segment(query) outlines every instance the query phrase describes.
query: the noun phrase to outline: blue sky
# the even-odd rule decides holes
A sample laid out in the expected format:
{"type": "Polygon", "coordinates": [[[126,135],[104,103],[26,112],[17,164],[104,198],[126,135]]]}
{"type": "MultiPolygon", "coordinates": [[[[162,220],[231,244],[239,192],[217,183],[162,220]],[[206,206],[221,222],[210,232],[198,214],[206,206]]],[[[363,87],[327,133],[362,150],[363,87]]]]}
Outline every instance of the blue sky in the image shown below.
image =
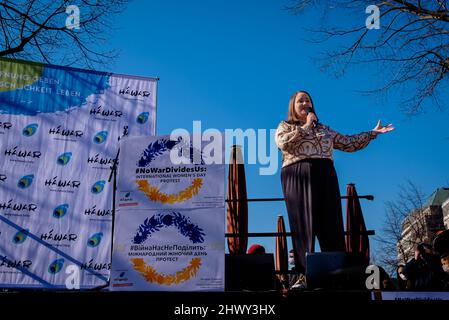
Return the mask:
{"type": "MultiPolygon", "coordinates": [[[[376,201],[363,201],[362,206],[368,228],[380,232],[385,212],[384,203],[396,199],[400,184],[405,184],[408,178],[430,195],[437,187],[448,186],[449,178],[447,112],[431,107],[427,113],[413,118],[408,118],[401,113],[396,95],[384,103],[374,97],[359,95],[356,90],[371,88],[379,81],[375,66],[351,69],[343,78],[337,79],[323,72],[310,60],[329,45],[314,45],[302,40],[308,36],[303,27],[317,27],[318,17],[313,11],[296,17],[284,9],[288,1],[250,0],[169,1],[163,0],[134,0],[116,20],[116,30],[109,41],[111,47],[120,49],[120,57],[108,71],[127,74],[160,77],[158,96],[157,134],[168,134],[175,128],[191,129],[193,120],[202,120],[202,128],[233,129],[275,129],[280,121],[286,118],[289,97],[295,90],[302,89],[311,92],[320,121],[343,133],[356,133],[372,129],[379,118],[396,126],[395,132],[380,136],[363,151],[351,154],[336,151],[334,155],[341,191],[345,193],[347,183],[355,183],[359,194],[373,194],[376,201]]],[[[275,232],[277,215],[282,214],[288,221],[284,203],[252,203],[250,207],[249,232],[275,232]]],[[[248,195],[253,198],[282,196],[279,172],[272,176],[260,176],[258,165],[246,165],[248,195]]],[[[274,252],[274,238],[252,238],[249,243],[261,243],[274,252]]],[[[367,15],[361,7],[359,16],[353,16],[353,20],[363,24],[367,15]]]]}

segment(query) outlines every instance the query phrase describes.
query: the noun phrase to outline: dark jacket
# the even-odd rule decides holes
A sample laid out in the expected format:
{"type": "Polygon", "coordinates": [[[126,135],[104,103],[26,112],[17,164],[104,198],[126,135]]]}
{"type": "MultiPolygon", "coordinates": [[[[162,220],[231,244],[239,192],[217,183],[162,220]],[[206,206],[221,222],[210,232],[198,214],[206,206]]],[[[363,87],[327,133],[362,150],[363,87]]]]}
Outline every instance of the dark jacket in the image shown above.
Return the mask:
{"type": "Polygon", "coordinates": [[[418,260],[414,259],[410,260],[406,265],[403,273],[411,283],[412,287],[410,289],[414,290],[423,291],[428,291],[443,290],[442,279],[442,270],[438,255],[437,256],[426,253],[422,253],[418,260]]]}

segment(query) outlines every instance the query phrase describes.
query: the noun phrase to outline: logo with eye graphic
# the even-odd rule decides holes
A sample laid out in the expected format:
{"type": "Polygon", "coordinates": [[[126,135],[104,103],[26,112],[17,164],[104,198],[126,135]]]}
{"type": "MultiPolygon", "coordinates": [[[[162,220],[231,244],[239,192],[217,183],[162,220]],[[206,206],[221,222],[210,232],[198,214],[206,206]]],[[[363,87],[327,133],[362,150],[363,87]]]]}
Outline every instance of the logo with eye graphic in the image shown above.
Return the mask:
{"type": "Polygon", "coordinates": [[[22,131],[23,136],[27,137],[31,137],[32,136],[36,133],[38,128],[38,124],[34,123],[25,127],[22,131]]]}
{"type": "MultiPolygon", "coordinates": [[[[149,218],[145,219],[144,223],[140,225],[137,232],[132,241],[133,244],[141,244],[147,240],[155,232],[157,232],[164,228],[171,227],[175,227],[180,234],[189,239],[191,243],[203,243],[205,234],[201,228],[190,221],[190,219],[177,212],[159,213],[149,218]]],[[[131,259],[134,269],[142,275],[147,282],[155,283],[168,286],[175,285],[185,282],[197,276],[199,270],[202,264],[201,258],[192,258],[187,266],[173,274],[166,274],[158,272],[154,266],[145,263],[144,259],[140,258],[131,259]]]]}
{"type": "Polygon", "coordinates": [[[33,183],[34,175],[27,175],[25,176],[24,176],[18,181],[17,186],[21,189],[25,189],[29,187],[33,183]]]}
{"type": "Polygon", "coordinates": [[[145,124],[148,120],[149,116],[149,112],[143,112],[137,116],[136,121],[139,124],[145,124]]]}
{"type": "Polygon", "coordinates": [[[22,244],[27,238],[29,234],[29,230],[27,229],[22,229],[13,236],[12,242],[17,245],[18,244],[22,244]]]}
{"type": "Polygon", "coordinates": [[[70,161],[72,156],[72,153],[70,152],[66,152],[57,157],[57,164],[63,166],[67,165],[70,161]]]}
{"type": "Polygon", "coordinates": [[[48,268],[48,272],[51,274],[56,274],[60,272],[63,269],[64,263],[65,262],[64,259],[57,259],[50,264],[48,268]]]}
{"type": "Polygon", "coordinates": [[[102,180],[100,180],[93,184],[92,188],[91,186],[91,191],[93,194],[97,194],[101,193],[104,189],[104,188],[106,181],[102,180]]]}
{"type": "Polygon", "coordinates": [[[61,205],[60,205],[53,210],[53,217],[59,219],[63,217],[67,214],[69,206],[68,204],[63,204],[61,205]]]}
{"type": "Polygon", "coordinates": [[[108,132],[106,131],[100,131],[94,136],[93,141],[96,144],[102,144],[106,141],[108,136],[108,132]]]}
{"type": "Polygon", "coordinates": [[[88,239],[87,244],[88,246],[94,248],[92,247],[97,247],[101,242],[103,235],[102,231],[93,235],[88,239]]]}
{"type": "MultiPolygon", "coordinates": [[[[160,139],[152,142],[143,152],[141,158],[137,161],[137,166],[141,168],[148,167],[157,158],[174,150],[176,150],[181,153],[183,149],[190,151],[190,163],[194,164],[194,159],[200,159],[202,165],[205,165],[202,152],[193,147],[192,143],[188,144],[181,137],[177,140],[160,139]]],[[[184,202],[199,194],[200,190],[203,185],[203,178],[196,178],[192,180],[191,184],[184,189],[174,194],[167,194],[161,191],[158,187],[154,186],[147,180],[135,180],[139,190],[144,193],[149,200],[156,202],[160,202],[164,204],[171,204],[184,202]]]]}

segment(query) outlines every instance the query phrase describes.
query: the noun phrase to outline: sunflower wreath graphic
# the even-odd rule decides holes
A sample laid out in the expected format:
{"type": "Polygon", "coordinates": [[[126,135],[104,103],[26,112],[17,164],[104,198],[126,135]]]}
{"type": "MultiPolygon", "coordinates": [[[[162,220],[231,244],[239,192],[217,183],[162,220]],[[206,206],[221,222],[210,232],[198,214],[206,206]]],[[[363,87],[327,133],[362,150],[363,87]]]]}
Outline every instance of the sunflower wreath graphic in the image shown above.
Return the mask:
{"type": "Polygon", "coordinates": [[[197,178],[192,181],[191,185],[177,193],[173,194],[166,194],[159,190],[156,186],[152,186],[147,180],[137,180],[138,189],[144,193],[150,201],[160,202],[164,204],[170,204],[181,203],[186,201],[199,194],[199,192],[203,184],[203,179],[197,178]]]}
{"type": "MultiPolygon", "coordinates": [[[[180,137],[177,140],[161,139],[151,142],[143,152],[140,158],[137,162],[138,167],[148,167],[153,160],[167,152],[169,152],[174,149],[178,149],[189,148],[190,162],[194,163],[195,154],[199,157],[202,165],[205,165],[202,152],[193,147],[192,143],[189,144],[180,137]]],[[[145,194],[149,200],[156,202],[160,202],[164,204],[172,204],[184,202],[199,194],[199,192],[203,184],[203,179],[198,178],[193,180],[188,187],[174,194],[167,194],[163,192],[155,186],[153,186],[146,180],[136,180],[139,190],[145,194]]]]}
{"type": "Polygon", "coordinates": [[[140,273],[144,277],[147,282],[156,283],[162,285],[170,286],[174,284],[179,284],[187,281],[191,278],[196,276],[198,272],[201,265],[201,258],[192,258],[188,266],[179,271],[174,274],[167,275],[163,273],[159,273],[150,265],[146,265],[142,258],[131,259],[134,269],[140,273]]]}
{"type": "MultiPolygon", "coordinates": [[[[177,212],[172,212],[168,213],[160,213],[149,218],[145,219],[144,223],[140,225],[133,239],[133,244],[141,244],[147,240],[155,232],[159,231],[163,228],[173,226],[177,228],[179,233],[187,238],[193,243],[203,243],[205,233],[201,228],[190,221],[190,219],[177,212]]],[[[179,271],[174,274],[166,275],[167,274],[157,272],[153,266],[146,264],[142,258],[131,259],[134,269],[140,273],[148,282],[169,286],[187,281],[191,278],[196,276],[201,265],[201,258],[192,258],[190,261],[188,266],[179,271]]]]}

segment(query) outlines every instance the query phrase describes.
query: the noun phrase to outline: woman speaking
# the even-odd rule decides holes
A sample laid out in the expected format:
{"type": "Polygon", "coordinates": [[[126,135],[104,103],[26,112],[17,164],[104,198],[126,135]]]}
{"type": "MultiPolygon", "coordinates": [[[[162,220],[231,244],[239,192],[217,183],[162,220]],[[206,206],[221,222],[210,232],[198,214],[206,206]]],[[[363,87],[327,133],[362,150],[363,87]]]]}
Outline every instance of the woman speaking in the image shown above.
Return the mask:
{"type": "Polygon", "coordinates": [[[317,235],[322,251],[344,251],[345,249],[341,202],[338,180],[333,163],[333,148],[348,152],[354,152],[362,149],[380,134],[394,130],[393,125],[382,126],[380,120],[373,130],[355,135],[343,135],[318,122],[314,106],[310,95],[304,91],[298,91],[291,96],[288,109],[288,119],[280,123],[276,132],[276,144],[282,152],[282,164],[281,179],[289,220],[291,232],[294,233],[292,240],[296,270],[300,273],[305,273],[305,252],[314,252],[314,240],[317,235]]]}

